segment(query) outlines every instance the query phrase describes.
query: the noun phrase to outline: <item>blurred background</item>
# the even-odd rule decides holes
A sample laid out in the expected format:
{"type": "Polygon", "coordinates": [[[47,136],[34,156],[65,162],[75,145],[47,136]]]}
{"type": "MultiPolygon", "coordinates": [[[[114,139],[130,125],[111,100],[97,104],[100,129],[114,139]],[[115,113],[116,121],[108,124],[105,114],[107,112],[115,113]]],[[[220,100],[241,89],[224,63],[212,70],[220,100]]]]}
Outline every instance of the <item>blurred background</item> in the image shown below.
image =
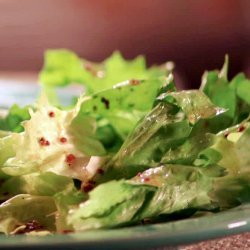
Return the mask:
{"type": "Polygon", "coordinates": [[[73,50],[81,56],[94,61],[100,61],[107,57],[115,50],[120,50],[126,58],[132,58],[140,54],[145,54],[149,64],[162,63],[167,60],[174,60],[180,80],[187,85],[194,87],[199,85],[201,76],[205,69],[212,69],[221,67],[226,53],[230,55],[230,71],[231,76],[240,71],[248,72],[250,61],[249,45],[250,37],[250,1],[244,0],[103,0],[0,0],[0,71],[20,71],[24,72],[37,71],[42,67],[44,50],[48,48],[68,48],[73,50]]]}

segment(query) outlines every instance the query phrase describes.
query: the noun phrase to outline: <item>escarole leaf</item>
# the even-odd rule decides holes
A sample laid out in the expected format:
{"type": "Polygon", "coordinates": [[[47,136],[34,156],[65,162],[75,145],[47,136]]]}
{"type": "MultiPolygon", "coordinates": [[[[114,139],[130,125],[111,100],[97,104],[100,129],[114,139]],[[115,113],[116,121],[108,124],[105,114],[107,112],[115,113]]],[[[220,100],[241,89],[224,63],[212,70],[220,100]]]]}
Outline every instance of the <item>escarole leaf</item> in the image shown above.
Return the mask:
{"type": "Polygon", "coordinates": [[[250,160],[249,153],[250,145],[248,141],[250,138],[249,133],[249,122],[244,122],[244,123],[234,126],[213,136],[213,141],[210,146],[200,151],[198,157],[199,158],[194,161],[194,165],[201,166],[205,166],[211,164],[217,164],[222,167],[227,171],[229,175],[235,176],[239,173],[244,172],[250,170],[250,160]]]}
{"type": "Polygon", "coordinates": [[[250,202],[249,195],[250,185],[250,175],[249,171],[244,173],[240,173],[236,175],[229,175],[219,179],[214,183],[214,186],[212,191],[210,195],[211,195],[212,200],[217,203],[220,204],[221,210],[229,209],[230,208],[241,205],[242,204],[250,202]]]}
{"type": "Polygon", "coordinates": [[[157,99],[161,101],[155,106],[151,112],[144,117],[137,125],[133,131],[128,137],[117,154],[104,166],[105,174],[102,178],[106,180],[110,178],[130,178],[139,172],[151,167],[158,166],[165,154],[183,144],[191,134],[192,131],[195,124],[200,120],[210,119],[221,114],[224,110],[214,106],[206,96],[201,92],[197,90],[187,91],[175,92],[162,95],[157,99]]]}
{"type": "Polygon", "coordinates": [[[72,179],[64,176],[60,176],[55,174],[51,172],[45,172],[43,173],[35,173],[27,175],[17,176],[12,177],[5,181],[1,186],[0,191],[0,195],[13,196],[19,194],[28,194],[42,196],[52,196],[59,192],[70,190],[74,190],[74,184],[72,179]]]}
{"type": "Polygon", "coordinates": [[[15,153],[13,146],[15,142],[12,135],[9,135],[2,138],[0,138],[0,169],[3,166],[7,159],[14,157],[15,153]]]}
{"type": "Polygon", "coordinates": [[[24,107],[19,107],[19,106],[15,104],[9,109],[7,115],[3,117],[0,116],[0,130],[16,132],[21,132],[23,131],[23,127],[21,123],[26,120],[30,120],[29,109],[32,108],[28,106],[24,107]]]}
{"type": "MultiPolygon", "coordinates": [[[[70,211],[67,217],[69,223],[76,230],[85,230],[101,228],[112,228],[120,226],[136,224],[145,219],[155,221],[160,215],[162,220],[164,215],[168,215],[176,213],[185,215],[185,211],[189,210],[193,213],[197,211],[220,211],[249,201],[249,185],[250,175],[249,169],[245,172],[239,173],[233,172],[229,173],[222,167],[217,164],[211,164],[206,167],[202,167],[174,164],[160,165],[160,167],[150,168],[140,173],[131,179],[127,180],[112,181],[101,184],[96,188],[90,192],[89,199],[70,211]]],[[[243,134],[241,138],[245,138],[243,134]]]]}
{"type": "Polygon", "coordinates": [[[85,84],[88,95],[111,87],[117,83],[132,79],[142,79],[155,78],[166,75],[166,70],[158,67],[154,67],[147,69],[144,57],[140,56],[130,61],[125,60],[119,52],[115,52],[108,58],[100,64],[92,63],[78,57],[74,52],[63,49],[56,50],[47,50],[45,54],[45,60],[43,68],[39,76],[40,81],[45,88],[50,92],[54,87],[63,86],[73,83],[85,84]]]}
{"type": "Polygon", "coordinates": [[[74,229],[79,230],[102,228],[109,228],[137,223],[144,219],[154,218],[160,215],[169,214],[187,209],[212,209],[216,206],[211,202],[208,191],[212,190],[213,176],[221,175],[220,170],[215,170],[211,169],[207,173],[198,168],[179,165],[167,165],[151,169],[149,169],[130,180],[111,181],[100,185],[91,192],[89,198],[86,202],[81,203],[79,207],[71,210],[68,216],[68,222],[73,225],[74,229]]]}
{"type": "Polygon", "coordinates": [[[239,132],[238,133],[239,128],[242,128],[242,124],[236,126],[229,131],[231,132],[226,131],[227,133],[227,140],[231,142],[234,152],[230,151],[226,148],[220,152],[222,155],[222,160],[218,164],[225,168],[229,168],[230,166],[237,165],[237,172],[230,173],[226,176],[217,180],[215,183],[213,191],[211,194],[214,200],[218,202],[223,209],[225,209],[245,203],[250,201],[249,196],[250,184],[250,157],[249,153],[250,147],[250,128],[249,123],[244,123],[244,130],[239,132]]]}
{"type": "Polygon", "coordinates": [[[120,181],[112,181],[101,185],[94,189],[90,194],[89,200],[81,204],[80,204],[79,208],[73,209],[70,212],[68,218],[68,223],[72,225],[75,230],[79,230],[94,229],[106,227],[114,227],[119,225],[128,224],[133,222],[133,218],[136,214],[138,210],[142,207],[146,199],[151,196],[154,192],[155,188],[153,187],[143,185],[139,186],[130,184],[122,180],[120,181]]]}
{"type": "Polygon", "coordinates": [[[64,233],[68,231],[69,232],[74,230],[71,224],[68,223],[67,218],[69,211],[72,207],[75,207],[87,199],[87,195],[85,194],[80,190],[63,190],[63,191],[56,193],[54,196],[55,203],[57,208],[56,219],[56,228],[58,233],[64,233]]]}
{"type": "Polygon", "coordinates": [[[240,164],[240,168],[242,172],[249,171],[250,171],[250,157],[249,153],[250,147],[250,126],[249,122],[243,124],[245,130],[241,131],[242,134],[236,142],[236,146],[238,157],[240,164]]]}
{"type": "Polygon", "coordinates": [[[214,203],[213,203],[209,194],[213,187],[213,182],[215,177],[220,177],[224,175],[223,169],[213,166],[207,169],[198,168],[190,166],[166,164],[159,167],[147,170],[133,178],[128,182],[138,183],[156,186],[157,190],[154,195],[141,212],[137,214],[138,219],[151,218],[161,215],[169,214],[187,209],[202,210],[211,210],[218,206],[214,203]]]}
{"type": "Polygon", "coordinates": [[[14,105],[7,115],[0,120],[0,231],[6,234],[29,233],[67,232],[119,227],[138,224],[145,220],[153,222],[171,220],[176,216],[185,218],[197,212],[218,212],[250,201],[250,80],[242,73],[235,76],[232,80],[228,78],[228,55],[221,70],[208,71],[203,75],[201,87],[197,90],[177,91],[172,72],[172,67],[164,66],[147,68],[145,58],[140,56],[132,60],[125,60],[118,51],[101,63],[93,63],[79,57],[68,49],[46,51],[44,67],[39,76],[44,92],[36,105],[22,108],[14,105]],[[67,108],[60,108],[57,92],[58,88],[65,87],[72,84],[85,86],[85,95],[80,96],[75,105],[67,108]]]}
{"type": "Polygon", "coordinates": [[[228,56],[226,56],[224,65],[221,71],[208,71],[204,73],[202,80],[202,84],[200,88],[211,100],[214,104],[227,110],[219,119],[210,122],[213,124],[214,130],[213,132],[216,133],[231,126],[235,125],[239,123],[248,117],[250,112],[250,80],[247,79],[244,74],[241,73],[236,76],[229,82],[227,74],[228,68],[228,56]]]}
{"type": "Polygon", "coordinates": [[[45,55],[45,63],[39,77],[43,87],[49,97],[51,103],[58,104],[57,100],[53,101],[50,97],[56,100],[55,88],[62,87],[72,83],[78,83],[86,86],[86,95],[89,96],[84,102],[82,106],[82,112],[96,119],[97,123],[97,136],[108,152],[117,152],[122,143],[138,121],[151,109],[155,101],[156,96],[163,91],[171,91],[175,90],[172,72],[172,67],[167,64],[160,67],[155,67],[147,68],[144,57],[140,56],[132,60],[125,60],[119,52],[115,52],[103,62],[99,64],[89,62],[80,58],[71,51],[62,49],[60,50],[48,50],[45,55]]]}
{"type": "Polygon", "coordinates": [[[45,98],[42,98],[35,112],[31,112],[31,119],[27,121],[23,122],[24,132],[12,134],[14,151],[15,155],[4,163],[3,172],[9,175],[14,176],[24,175],[37,172],[52,172],[59,175],[62,175],[78,179],[83,179],[88,178],[88,165],[91,161],[92,156],[99,156],[106,153],[102,145],[95,137],[95,120],[89,119],[82,115],[78,116],[79,107],[77,106],[71,110],[67,111],[60,110],[50,105],[45,98]]]}
{"type": "Polygon", "coordinates": [[[53,198],[44,196],[32,196],[27,194],[25,195],[19,195],[12,198],[5,202],[0,205],[0,232],[7,234],[14,233],[18,233],[18,228],[20,231],[28,229],[26,227],[26,223],[32,223],[34,220],[39,226],[39,230],[47,230],[52,232],[55,231],[55,218],[53,214],[56,210],[56,207],[53,198]]]}
{"type": "MultiPolygon", "coordinates": [[[[86,99],[81,106],[81,111],[87,114],[98,118],[112,126],[120,138],[121,138],[123,141],[132,130],[137,122],[153,107],[156,97],[158,93],[163,86],[168,86],[172,83],[173,79],[158,78],[158,79],[143,80],[139,81],[139,80],[126,81],[122,83],[116,85],[112,88],[99,92],[86,99]]],[[[172,85],[171,89],[174,90],[174,85],[172,85]]]]}

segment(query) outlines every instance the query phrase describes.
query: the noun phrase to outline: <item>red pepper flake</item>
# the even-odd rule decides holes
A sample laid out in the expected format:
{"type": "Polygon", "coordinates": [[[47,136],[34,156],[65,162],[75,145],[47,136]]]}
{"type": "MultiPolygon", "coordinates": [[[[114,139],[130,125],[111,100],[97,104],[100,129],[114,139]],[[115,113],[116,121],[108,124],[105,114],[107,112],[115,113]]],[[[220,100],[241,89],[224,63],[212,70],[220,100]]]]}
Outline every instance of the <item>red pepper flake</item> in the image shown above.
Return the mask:
{"type": "Polygon", "coordinates": [[[140,80],[132,79],[131,79],[129,83],[131,84],[129,85],[135,86],[140,84],[140,80]]]}
{"type": "Polygon", "coordinates": [[[66,143],[67,142],[67,138],[63,137],[62,137],[59,139],[61,143],[66,143]]]}
{"type": "Polygon", "coordinates": [[[42,136],[39,140],[39,144],[42,146],[49,146],[50,144],[50,142],[43,137],[42,136]]]}
{"type": "Polygon", "coordinates": [[[149,182],[150,180],[150,178],[148,177],[146,177],[144,178],[143,179],[144,182],[149,182]]]}
{"type": "Polygon", "coordinates": [[[43,230],[44,228],[40,223],[35,220],[31,220],[33,221],[30,221],[25,224],[25,228],[22,229],[17,232],[16,234],[22,234],[27,233],[33,231],[43,230]]]}
{"type": "Polygon", "coordinates": [[[55,113],[52,111],[51,110],[48,114],[50,118],[51,116],[51,118],[55,117],[55,113]]]}
{"type": "Polygon", "coordinates": [[[245,126],[244,125],[240,125],[240,127],[238,127],[237,131],[240,132],[244,131],[245,130],[245,126]]]}
{"type": "Polygon", "coordinates": [[[93,69],[90,65],[85,65],[84,68],[85,66],[85,70],[90,71],[90,72],[94,70],[93,69]]]}
{"type": "Polygon", "coordinates": [[[101,101],[104,105],[106,109],[109,109],[110,105],[110,104],[109,100],[104,97],[101,97],[101,101]]]}
{"type": "Polygon", "coordinates": [[[86,193],[90,192],[95,186],[96,182],[94,181],[89,181],[85,183],[82,185],[83,192],[84,191],[86,193]]]}
{"type": "Polygon", "coordinates": [[[69,154],[67,155],[65,160],[68,165],[69,166],[70,166],[75,162],[76,158],[74,154],[69,154]]]}
{"type": "Polygon", "coordinates": [[[85,70],[89,71],[93,76],[97,76],[97,72],[95,71],[91,65],[87,64],[84,66],[85,70]]]}
{"type": "Polygon", "coordinates": [[[137,174],[138,177],[141,177],[142,175],[141,171],[140,173],[139,171],[137,174]]]}
{"type": "Polygon", "coordinates": [[[230,133],[229,132],[225,132],[224,135],[225,138],[227,138],[230,133]]]}
{"type": "Polygon", "coordinates": [[[100,168],[98,168],[97,171],[98,174],[103,175],[104,174],[104,170],[100,168]]]}

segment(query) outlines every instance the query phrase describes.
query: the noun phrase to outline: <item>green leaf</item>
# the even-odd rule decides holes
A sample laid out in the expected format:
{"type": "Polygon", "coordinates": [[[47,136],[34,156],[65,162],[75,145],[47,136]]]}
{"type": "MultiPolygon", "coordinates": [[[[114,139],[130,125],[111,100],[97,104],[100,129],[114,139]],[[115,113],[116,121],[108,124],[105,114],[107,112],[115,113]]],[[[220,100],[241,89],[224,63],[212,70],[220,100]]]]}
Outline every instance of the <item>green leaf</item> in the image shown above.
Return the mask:
{"type": "Polygon", "coordinates": [[[63,49],[57,50],[48,50],[45,54],[45,61],[44,66],[39,76],[40,81],[45,88],[51,93],[54,87],[67,85],[71,83],[77,83],[84,84],[87,88],[87,93],[93,93],[110,88],[117,83],[132,79],[142,79],[155,78],[166,75],[166,71],[158,67],[154,67],[147,69],[145,59],[141,56],[138,57],[130,61],[125,60],[119,52],[115,52],[103,62],[99,64],[92,63],[79,58],[76,54],[71,51],[63,49]]]}
{"type": "Polygon", "coordinates": [[[137,81],[136,84],[130,81],[125,82],[114,86],[113,88],[102,91],[97,93],[83,101],[80,112],[97,117],[101,117],[102,119],[106,119],[108,123],[112,126],[120,137],[124,140],[127,136],[132,130],[137,122],[150,110],[152,109],[156,97],[161,87],[166,83],[166,79],[151,79],[149,80],[141,81],[137,81]]]}
{"type": "Polygon", "coordinates": [[[250,105],[250,90],[249,92],[250,86],[250,80],[246,79],[245,79],[239,83],[237,87],[237,96],[240,98],[249,105],[250,105]]]}
{"type": "Polygon", "coordinates": [[[212,200],[217,203],[220,204],[221,210],[229,209],[230,208],[241,205],[241,204],[248,203],[250,202],[250,175],[249,170],[248,172],[240,173],[236,175],[231,176],[233,175],[226,176],[222,178],[217,179],[214,183],[213,188],[210,194],[212,200]]]}
{"type": "Polygon", "coordinates": [[[66,231],[73,231],[73,227],[67,221],[67,216],[71,208],[74,208],[82,202],[86,200],[86,196],[82,191],[70,190],[63,190],[63,191],[56,194],[55,194],[54,198],[57,209],[56,220],[56,224],[57,232],[62,233],[66,231]]]}
{"type": "Polygon", "coordinates": [[[38,172],[52,172],[56,174],[78,179],[82,179],[89,178],[90,173],[92,176],[93,160],[96,164],[99,159],[97,156],[101,155],[105,152],[100,142],[95,137],[95,125],[93,119],[89,119],[84,116],[78,114],[80,101],[72,110],[66,111],[60,110],[50,105],[45,99],[41,99],[36,111],[31,114],[31,119],[23,123],[24,128],[24,132],[17,134],[13,134],[13,146],[15,154],[14,157],[8,159],[1,170],[8,175],[17,176],[38,172]],[[73,157],[68,163],[68,156],[73,157]],[[61,142],[61,138],[65,138],[65,142],[61,142]]]}
{"type": "Polygon", "coordinates": [[[154,109],[139,122],[133,131],[128,137],[117,154],[104,167],[106,173],[102,176],[97,176],[97,179],[107,180],[114,178],[130,178],[136,174],[150,167],[154,167],[159,165],[167,152],[174,150],[185,142],[189,137],[195,124],[202,119],[210,119],[221,114],[224,110],[214,106],[206,96],[202,92],[198,91],[187,91],[175,92],[161,95],[158,99],[160,102],[154,109]]]}
{"type": "Polygon", "coordinates": [[[66,85],[70,82],[80,82],[80,83],[84,81],[83,64],[81,59],[74,53],[68,50],[62,49],[57,50],[47,50],[44,59],[45,59],[43,69],[39,76],[41,82],[50,86],[62,86],[66,85]]]}
{"type": "Polygon", "coordinates": [[[59,192],[70,190],[74,190],[74,185],[73,180],[67,177],[57,175],[49,172],[43,173],[37,173],[26,175],[11,177],[1,185],[0,192],[3,195],[7,193],[7,196],[13,196],[19,194],[27,194],[41,196],[52,196],[59,192]]]}
{"type": "Polygon", "coordinates": [[[82,230],[102,228],[111,228],[124,225],[129,225],[137,223],[144,219],[151,219],[160,215],[164,215],[189,209],[212,209],[217,205],[212,203],[209,193],[213,186],[213,176],[221,176],[221,172],[216,169],[212,169],[206,172],[194,167],[178,165],[167,165],[152,169],[149,169],[130,180],[111,181],[100,185],[90,192],[89,199],[81,204],[70,212],[68,216],[68,222],[73,225],[74,229],[78,230],[82,230]]]}
{"type": "Polygon", "coordinates": [[[0,169],[6,161],[8,159],[14,156],[15,154],[14,150],[13,149],[13,145],[15,142],[15,141],[12,135],[11,135],[0,138],[0,169]]]}
{"type": "Polygon", "coordinates": [[[212,203],[209,193],[213,186],[213,181],[214,177],[219,177],[223,175],[223,173],[218,167],[212,167],[209,169],[202,169],[190,166],[178,165],[170,165],[164,165],[153,169],[149,169],[133,178],[131,181],[138,183],[156,186],[158,188],[151,200],[143,207],[145,208],[138,213],[136,219],[141,220],[147,218],[153,218],[160,215],[164,215],[182,211],[188,209],[201,210],[205,209],[207,210],[212,209],[218,205],[212,203]]]}
{"type": "Polygon", "coordinates": [[[56,209],[53,198],[44,196],[19,195],[18,195],[1,204],[0,207],[0,232],[7,234],[12,233],[15,229],[19,228],[29,222],[31,222],[34,220],[40,224],[44,228],[42,229],[54,232],[55,230],[55,219],[53,215],[56,209]]]}
{"type": "Polygon", "coordinates": [[[143,205],[145,199],[154,192],[155,188],[148,186],[144,186],[132,185],[121,180],[122,181],[112,181],[101,185],[94,189],[90,194],[89,200],[83,203],[77,208],[71,211],[68,217],[68,222],[73,225],[74,229],[79,230],[93,229],[107,227],[112,227],[124,224],[132,223],[133,217],[137,212],[143,205]],[[106,198],[103,200],[104,196],[106,198]]]}
{"type": "Polygon", "coordinates": [[[29,112],[30,106],[27,106],[22,108],[15,104],[10,108],[6,117],[0,118],[0,130],[10,131],[17,132],[22,132],[23,130],[22,122],[30,119],[30,115],[29,112]]]}
{"type": "Polygon", "coordinates": [[[228,65],[228,57],[226,56],[224,65],[221,71],[215,71],[205,72],[202,79],[202,83],[200,88],[211,100],[214,104],[227,110],[220,118],[210,122],[214,128],[215,128],[213,132],[216,133],[231,126],[235,125],[239,123],[248,117],[250,112],[250,87],[249,81],[242,72],[236,76],[229,82],[227,77],[228,65]]]}

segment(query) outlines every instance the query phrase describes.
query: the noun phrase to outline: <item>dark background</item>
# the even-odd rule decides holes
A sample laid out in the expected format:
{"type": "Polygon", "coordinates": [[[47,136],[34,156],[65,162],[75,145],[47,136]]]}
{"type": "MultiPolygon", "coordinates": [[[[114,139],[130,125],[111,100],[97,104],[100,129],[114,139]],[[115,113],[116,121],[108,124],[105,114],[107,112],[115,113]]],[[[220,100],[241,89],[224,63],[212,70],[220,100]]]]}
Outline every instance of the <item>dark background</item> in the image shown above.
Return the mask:
{"type": "Polygon", "coordinates": [[[212,69],[221,67],[226,52],[230,54],[230,68],[231,76],[242,69],[247,73],[250,62],[249,57],[250,23],[250,1],[244,0],[129,0],[0,0],[0,70],[40,70],[42,63],[44,50],[48,48],[70,48],[89,60],[99,61],[110,55],[113,50],[120,50],[126,58],[132,58],[139,54],[146,54],[149,64],[161,63],[167,60],[172,60],[176,63],[177,71],[184,82],[188,85],[194,86],[199,84],[201,75],[205,69],[212,69]]]}

